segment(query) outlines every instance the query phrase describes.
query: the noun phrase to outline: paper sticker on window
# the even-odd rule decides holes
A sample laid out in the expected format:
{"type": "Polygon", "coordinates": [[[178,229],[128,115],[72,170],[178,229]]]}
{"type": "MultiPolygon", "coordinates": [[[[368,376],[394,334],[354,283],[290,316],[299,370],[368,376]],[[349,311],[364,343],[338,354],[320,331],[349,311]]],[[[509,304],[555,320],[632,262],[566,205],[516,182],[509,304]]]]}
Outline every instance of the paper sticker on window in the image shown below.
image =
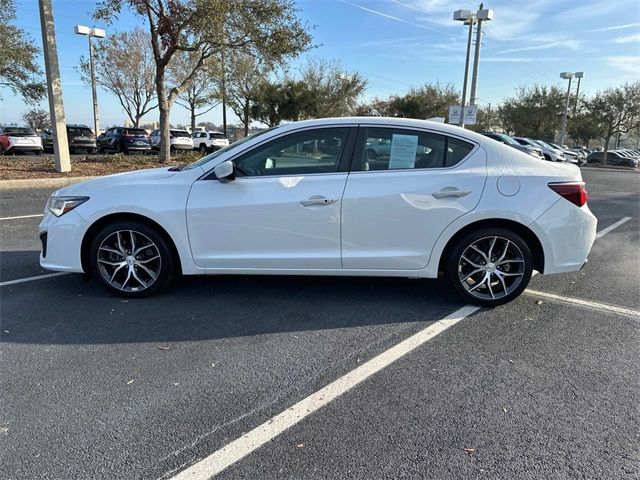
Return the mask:
{"type": "Polygon", "coordinates": [[[414,168],[416,158],[418,141],[418,135],[413,135],[393,134],[388,169],[409,169],[414,168]]]}

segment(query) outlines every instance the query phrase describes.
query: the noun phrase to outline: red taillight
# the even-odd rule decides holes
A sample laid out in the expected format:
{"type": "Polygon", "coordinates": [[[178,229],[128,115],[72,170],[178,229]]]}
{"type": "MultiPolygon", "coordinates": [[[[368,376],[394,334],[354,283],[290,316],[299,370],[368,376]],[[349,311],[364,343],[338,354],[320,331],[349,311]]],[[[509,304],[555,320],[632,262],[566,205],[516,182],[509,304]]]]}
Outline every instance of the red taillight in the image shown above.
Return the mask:
{"type": "Polygon", "coordinates": [[[588,201],[588,194],[586,189],[584,183],[581,182],[577,183],[548,183],[549,187],[561,196],[577,206],[581,207],[588,201]]]}

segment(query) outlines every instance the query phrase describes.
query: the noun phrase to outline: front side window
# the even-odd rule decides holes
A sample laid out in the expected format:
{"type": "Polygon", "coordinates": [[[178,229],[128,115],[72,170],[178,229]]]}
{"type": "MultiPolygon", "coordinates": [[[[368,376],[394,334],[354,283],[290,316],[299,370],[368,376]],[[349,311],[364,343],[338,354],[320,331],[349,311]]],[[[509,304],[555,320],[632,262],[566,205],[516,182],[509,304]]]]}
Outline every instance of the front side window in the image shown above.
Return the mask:
{"type": "Polygon", "coordinates": [[[331,173],[338,171],[340,161],[349,132],[349,128],[325,128],[290,134],[258,147],[236,159],[235,163],[239,176],[274,176],[304,174],[331,173]]]}
{"type": "Polygon", "coordinates": [[[473,145],[457,139],[438,134],[405,129],[375,127],[366,129],[365,144],[362,153],[360,164],[355,166],[356,170],[370,171],[436,168],[449,167],[457,164],[473,149],[473,145]]]}

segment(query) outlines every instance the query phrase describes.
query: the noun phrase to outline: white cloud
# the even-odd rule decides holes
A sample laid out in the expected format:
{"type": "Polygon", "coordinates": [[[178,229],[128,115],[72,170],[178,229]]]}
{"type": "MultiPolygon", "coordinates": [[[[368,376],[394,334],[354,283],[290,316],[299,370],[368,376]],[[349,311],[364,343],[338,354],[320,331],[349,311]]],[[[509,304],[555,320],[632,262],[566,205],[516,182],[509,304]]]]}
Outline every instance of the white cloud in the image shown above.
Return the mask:
{"type": "Polygon", "coordinates": [[[510,53],[541,50],[553,48],[563,48],[573,50],[575,51],[579,49],[581,45],[579,41],[572,39],[568,39],[564,40],[558,40],[540,44],[536,45],[530,45],[522,47],[514,48],[505,50],[501,52],[505,54],[510,53]]]}
{"type": "Polygon", "coordinates": [[[617,25],[601,28],[590,30],[585,31],[587,32],[602,32],[615,30],[631,28],[640,26],[640,22],[634,22],[636,23],[632,23],[617,25]]]}
{"type": "Polygon", "coordinates": [[[634,34],[622,37],[619,37],[613,40],[614,43],[627,43],[640,42],[640,33],[635,33],[637,34],[634,34]]]}
{"type": "Polygon", "coordinates": [[[628,75],[630,75],[636,78],[640,78],[640,58],[636,56],[610,56],[604,58],[604,59],[608,65],[628,75]]]}

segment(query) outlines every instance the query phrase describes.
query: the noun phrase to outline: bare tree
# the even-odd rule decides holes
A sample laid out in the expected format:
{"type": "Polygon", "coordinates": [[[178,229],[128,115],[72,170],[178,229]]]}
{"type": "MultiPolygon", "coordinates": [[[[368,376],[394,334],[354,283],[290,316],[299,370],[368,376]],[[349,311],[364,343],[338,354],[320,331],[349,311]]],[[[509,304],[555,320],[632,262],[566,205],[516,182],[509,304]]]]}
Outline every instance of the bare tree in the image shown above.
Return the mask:
{"type": "MultiPolygon", "coordinates": [[[[221,95],[218,87],[221,74],[221,69],[219,64],[215,62],[215,58],[213,57],[207,60],[192,79],[178,95],[176,103],[190,112],[191,126],[192,131],[196,128],[197,117],[204,115],[221,103],[221,95]]],[[[169,66],[169,75],[172,84],[181,84],[183,79],[191,73],[198,56],[191,52],[179,52],[172,60],[169,66]]]]}
{"type": "Polygon", "coordinates": [[[27,111],[21,116],[26,125],[33,129],[38,131],[49,130],[51,127],[51,123],[50,116],[49,112],[43,109],[34,109],[36,108],[27,111]]]}
{"type": "MultiPolygon", "coordinates": [[[[155,65],[150,47],[150,35],[138,27],[129,32],[122,32],[111,35],[106,39],[94,44],[94,61],[96,72],[96,82],[106,90],[114,94],[117,98],[134,126],[138,127],[141,117],[158,106],[154,103],[155,95],[155,65]]],[[[84,83],[91,86],[91,76],[89,59],[81,56],[79,68],[80,75],[84,83]]]]}
{"type": "Polygon", "coordinates": [[[226,57],[225,76],[225,83],[227,104],[235,114],[244,126],[244,135],[248,135],[249,127],[252,117],[252,104],[254,99],[259,95],[258,91],[264,79],[272,69],[269,63],[253,54],[240,52],[234,55],[226,57]]]}
{"type": "Polygon", "coordinates": [[[203,67],[207,60],[224,49],[232,51],[254,48],[267,58],[279,59],[296,54],[310,47],[310,35],[297,17],[297,10],[292,0],[100,0],[93,16],[110,23],[125,8],[144,19],[148,25],[156,72],[155,82],[160,118],[161,139],[159,161],[164,162],[169,159],[169,116],[171,108],[180,94],[203,67]],[[193,52],[197,59],[190,74],[186,76],[180,84],[167,88],[166,84],[167,68],[174,55],[180,51],[193,52]]]}

